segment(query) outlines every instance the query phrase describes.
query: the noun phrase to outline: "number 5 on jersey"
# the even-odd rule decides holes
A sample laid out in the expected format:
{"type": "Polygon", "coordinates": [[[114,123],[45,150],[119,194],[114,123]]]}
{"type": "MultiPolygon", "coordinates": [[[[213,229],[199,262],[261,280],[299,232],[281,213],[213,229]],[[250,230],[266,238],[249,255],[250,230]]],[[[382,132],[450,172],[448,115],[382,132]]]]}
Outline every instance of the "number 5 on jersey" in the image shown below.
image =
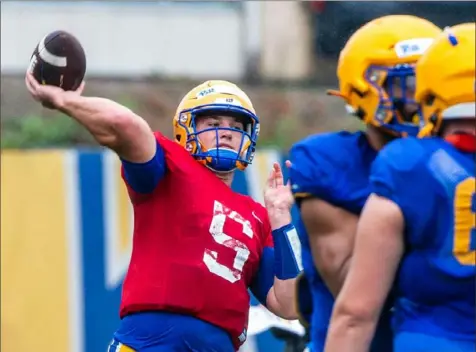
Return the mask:
{"type": "Polygon", "coordinates": [[[454,204],[454,230],[453,253],[457,261],[463,265],[475,265],[476,255],[476,250],[471,250],[471,244],[476,241],[476,195],[475,191],[476,187],[476,179],[472,177],[464,180],[456,186],[454,204]]]}
{"type": "Polygon", "coordinates": [[[214,212],[209,231],[216,243],[234,250],[236,254],[234,259],[233,268],[228,267],[218,262],[219,258],[219,253],[209,249],[205,249],[203,260],[210,272],[232,283],[240,280],[244,265],[248,259],[250,252],[247,245],[223,232],[226,219],[228,218],[242,225],[242,233],[250,238],[254,237],[250,222],[244,219],[241,215],[225,206],[216,200],[214,206],[214,212]]]}

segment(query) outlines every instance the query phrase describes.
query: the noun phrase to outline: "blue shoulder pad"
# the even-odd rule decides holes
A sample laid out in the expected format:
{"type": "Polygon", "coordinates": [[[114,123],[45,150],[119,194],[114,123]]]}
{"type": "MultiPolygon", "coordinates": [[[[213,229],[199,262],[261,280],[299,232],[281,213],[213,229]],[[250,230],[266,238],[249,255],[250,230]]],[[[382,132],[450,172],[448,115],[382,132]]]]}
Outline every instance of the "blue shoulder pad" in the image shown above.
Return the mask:
{"type": "Polygon", "coordinates": [[[303,198],[315,196],[320,198],[327,199],[332,197],[330,185],[334,168],[332,160],[324,149],[326,148],[325,144],[329,145],[328,138],[323,138],[323,136],[312,136],[300,142],[299,142],[292,147],[290,153],[290,160],[292,164],[290,171],[290,178],[292,186],[292,192],[296,198],[303,198]]]}
{"type": "Polygon", "coordinates": [[[290,155],[290,160],[292,164],[290,171],[290,177],[293,195],[297,198],[316,197],[332,203],[337,198],[341,188],[346,188],[346,185],[339,184],[340,181],[345,182],[342,176],[346,171],[348,164],[349,153],[355,152],[354,146],[359,134],[353,134],[346,132],[339,132],[311,136],[297,143],[291,148],[290,155]]]}
{"type": "Polygon", "coordinates": [[[371,192],[389,199],[400,205],[402,200],[398,198],[401,193],[400,186],[406,186],[413,181],[411,176],[412,172],[425,155],[424,151],[416,139],[410,137],[406,138],[397,139],[391,142],[382,149],[373,163],[371,168],[370,181],[371,192]]]}

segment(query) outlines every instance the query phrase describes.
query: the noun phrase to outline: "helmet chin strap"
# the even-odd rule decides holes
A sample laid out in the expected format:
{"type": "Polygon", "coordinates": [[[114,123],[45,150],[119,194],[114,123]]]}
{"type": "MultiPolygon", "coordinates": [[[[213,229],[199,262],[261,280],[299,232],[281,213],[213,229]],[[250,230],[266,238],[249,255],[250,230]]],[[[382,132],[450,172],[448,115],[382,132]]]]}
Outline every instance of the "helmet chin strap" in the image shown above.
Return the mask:
{"type": "Polygon", "coordinates": [[[205,164],[209,167],[216,172],[225,173],[234,171],[237,167],[236,163],[239,158],[239,153],[234,150],[227,148],[216,148],[212,148],[206,151],[207,157],[211,159],[205,164]]]}
{"type": "MultiPolygon", "coordinates": [[[[251,161],[254,155],[252,149],[254,145],[252,139],[253,137],[245,131],[240,130],[241,134],[241,140],[239,150],[235,150],[231,147],[232,139],[228,142],[218,136],[219,127],[216,128],[216,137],[212,147],[208,147],[201,139],[200,133],[211,131],[213,131],[212,128],[193,133],[193,139],[189,140],[196,143],[196,147],[195,151],[190,151],[193,156],[201,163],[215,173],[225,175],[233,172],[237,169],[244,170],[251,161]]],[[[222,128],[225,130],[236,130],[232,128],[222,128]]]]}
{"type": "Polygon", "coordinates": [[[219,147],[214,147],[206,149],[203,146],[203,145],[199,139],[198,141],[202,150],[204,150],[204,154],[200,157],[205,160],[204,165],[216,174],[219,175],[226,175],[234,172],[237,168],[236,163],[240,156],[238,152],[234,150],[229,148],[219,147]]]}

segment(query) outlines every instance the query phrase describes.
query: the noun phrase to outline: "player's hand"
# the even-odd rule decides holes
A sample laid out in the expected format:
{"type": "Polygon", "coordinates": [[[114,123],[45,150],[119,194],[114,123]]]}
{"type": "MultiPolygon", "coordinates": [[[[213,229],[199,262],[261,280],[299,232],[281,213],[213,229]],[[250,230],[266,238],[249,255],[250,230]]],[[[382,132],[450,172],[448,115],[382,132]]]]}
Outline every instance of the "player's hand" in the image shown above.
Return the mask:
{"type": "MultiPolygon", "coordinates": [[[[291,223],[291,215],[290,211],[295,199],[292,194],[289,181],[285,185],[283,174],[279,163],[275,162],[268,178],[266,187],[264,193],[264,200],[270,221],[273,228],[278,228],[291,223]]],[[[291,162],[287,159],[286,164],[288,168],[291,166],[291,162]]]]}
{"type": "Polygon", "coordinates": [[[37,101],[42,103],[43,106],[52,109],[56,109],[60,108],[63,104],[64,99],[66,94],[76,94],[81,95],[85,85],[83,80],[80,86],[76,91],[72,92],[66,92],[61,88],[55,86],[49,85],[41,85],[33,76],[31,72],[26,72],[25,82],[27,89],[32,97],[37,101]]]}

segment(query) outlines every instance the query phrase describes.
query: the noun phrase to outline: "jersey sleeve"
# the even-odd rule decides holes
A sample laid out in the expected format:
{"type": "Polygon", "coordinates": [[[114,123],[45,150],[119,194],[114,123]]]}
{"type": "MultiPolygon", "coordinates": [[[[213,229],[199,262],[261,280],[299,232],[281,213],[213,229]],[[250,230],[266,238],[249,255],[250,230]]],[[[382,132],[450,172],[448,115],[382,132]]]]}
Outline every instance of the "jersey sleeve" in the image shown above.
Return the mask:
{"type": "Polygon", "coordinates": [[[264,248],[269,247],[274,248],[274,242],[273,240],[271,226],[267,215],[266,213],[265,220],[263,226],[263,234],[265,237],[264,244],[264,248]]]}
{"type": "Polygon", "coordinates": [[[434,193],[426,191],[425,178],[426,175],[425,170],[420,168],[424,154],[418,144],[408,140],[400,139],[392,142],[382,149],[373,163],[371,169],[369,181],[370,185],[370,192],[388,199],[398,205],[407,221],[413,221],[413,219],[425,213],[421,211],[420,205],[425,204],[425,208],[430,209],[435,200],[434,193]]]}
{"type": "Polygon", "coordinates": [[[262,233],[261,235],[263,240],[263,249],[261,255],[259,266],[250,286],[250,290],[260,303],[266,306],[267,296],[270,289],[273,285],[275,276],[274,269],[274,245],[271,227],[266,209],[260,205],[257,211],[263,221],[261,229],[262,233]]]}
{"type": "Polygon", "coordinates": [[[319,150],[316,150],[305,144],[297,144],[291,149],[290,156],[290,160],[292,164],[289,175],[291,183],[291,187],[294,197],[298,200],[311,197],[316,197],[329,202],[335,197],[335,190],[333,182],[338,175],[334,172],[335,167],[330,158],[319,150]]]}
{"type": "Polygon", "coordinates": [[[374,193],[380,196],[391,200],[397,204],[401,204],[398,198],[397,186],[398,188],[397,176],[392,166],[387,157],[383,155],[379,155],[374,162],[371,169],[370,182],[371,193],[374,193]]]}
{"type": "Polygon", "coordinates": [[[160,181],[165,176],[166,170],[166,160],[164,151],[159,141],[159,134],[155,134],[156,140],[156,151],[152,159],[144,163],[134,163],[121,159],[122,167],[121,173],[124,180],[129,189],[138,194],[142,195],[152,193],[155,189],[160,181]]]}

